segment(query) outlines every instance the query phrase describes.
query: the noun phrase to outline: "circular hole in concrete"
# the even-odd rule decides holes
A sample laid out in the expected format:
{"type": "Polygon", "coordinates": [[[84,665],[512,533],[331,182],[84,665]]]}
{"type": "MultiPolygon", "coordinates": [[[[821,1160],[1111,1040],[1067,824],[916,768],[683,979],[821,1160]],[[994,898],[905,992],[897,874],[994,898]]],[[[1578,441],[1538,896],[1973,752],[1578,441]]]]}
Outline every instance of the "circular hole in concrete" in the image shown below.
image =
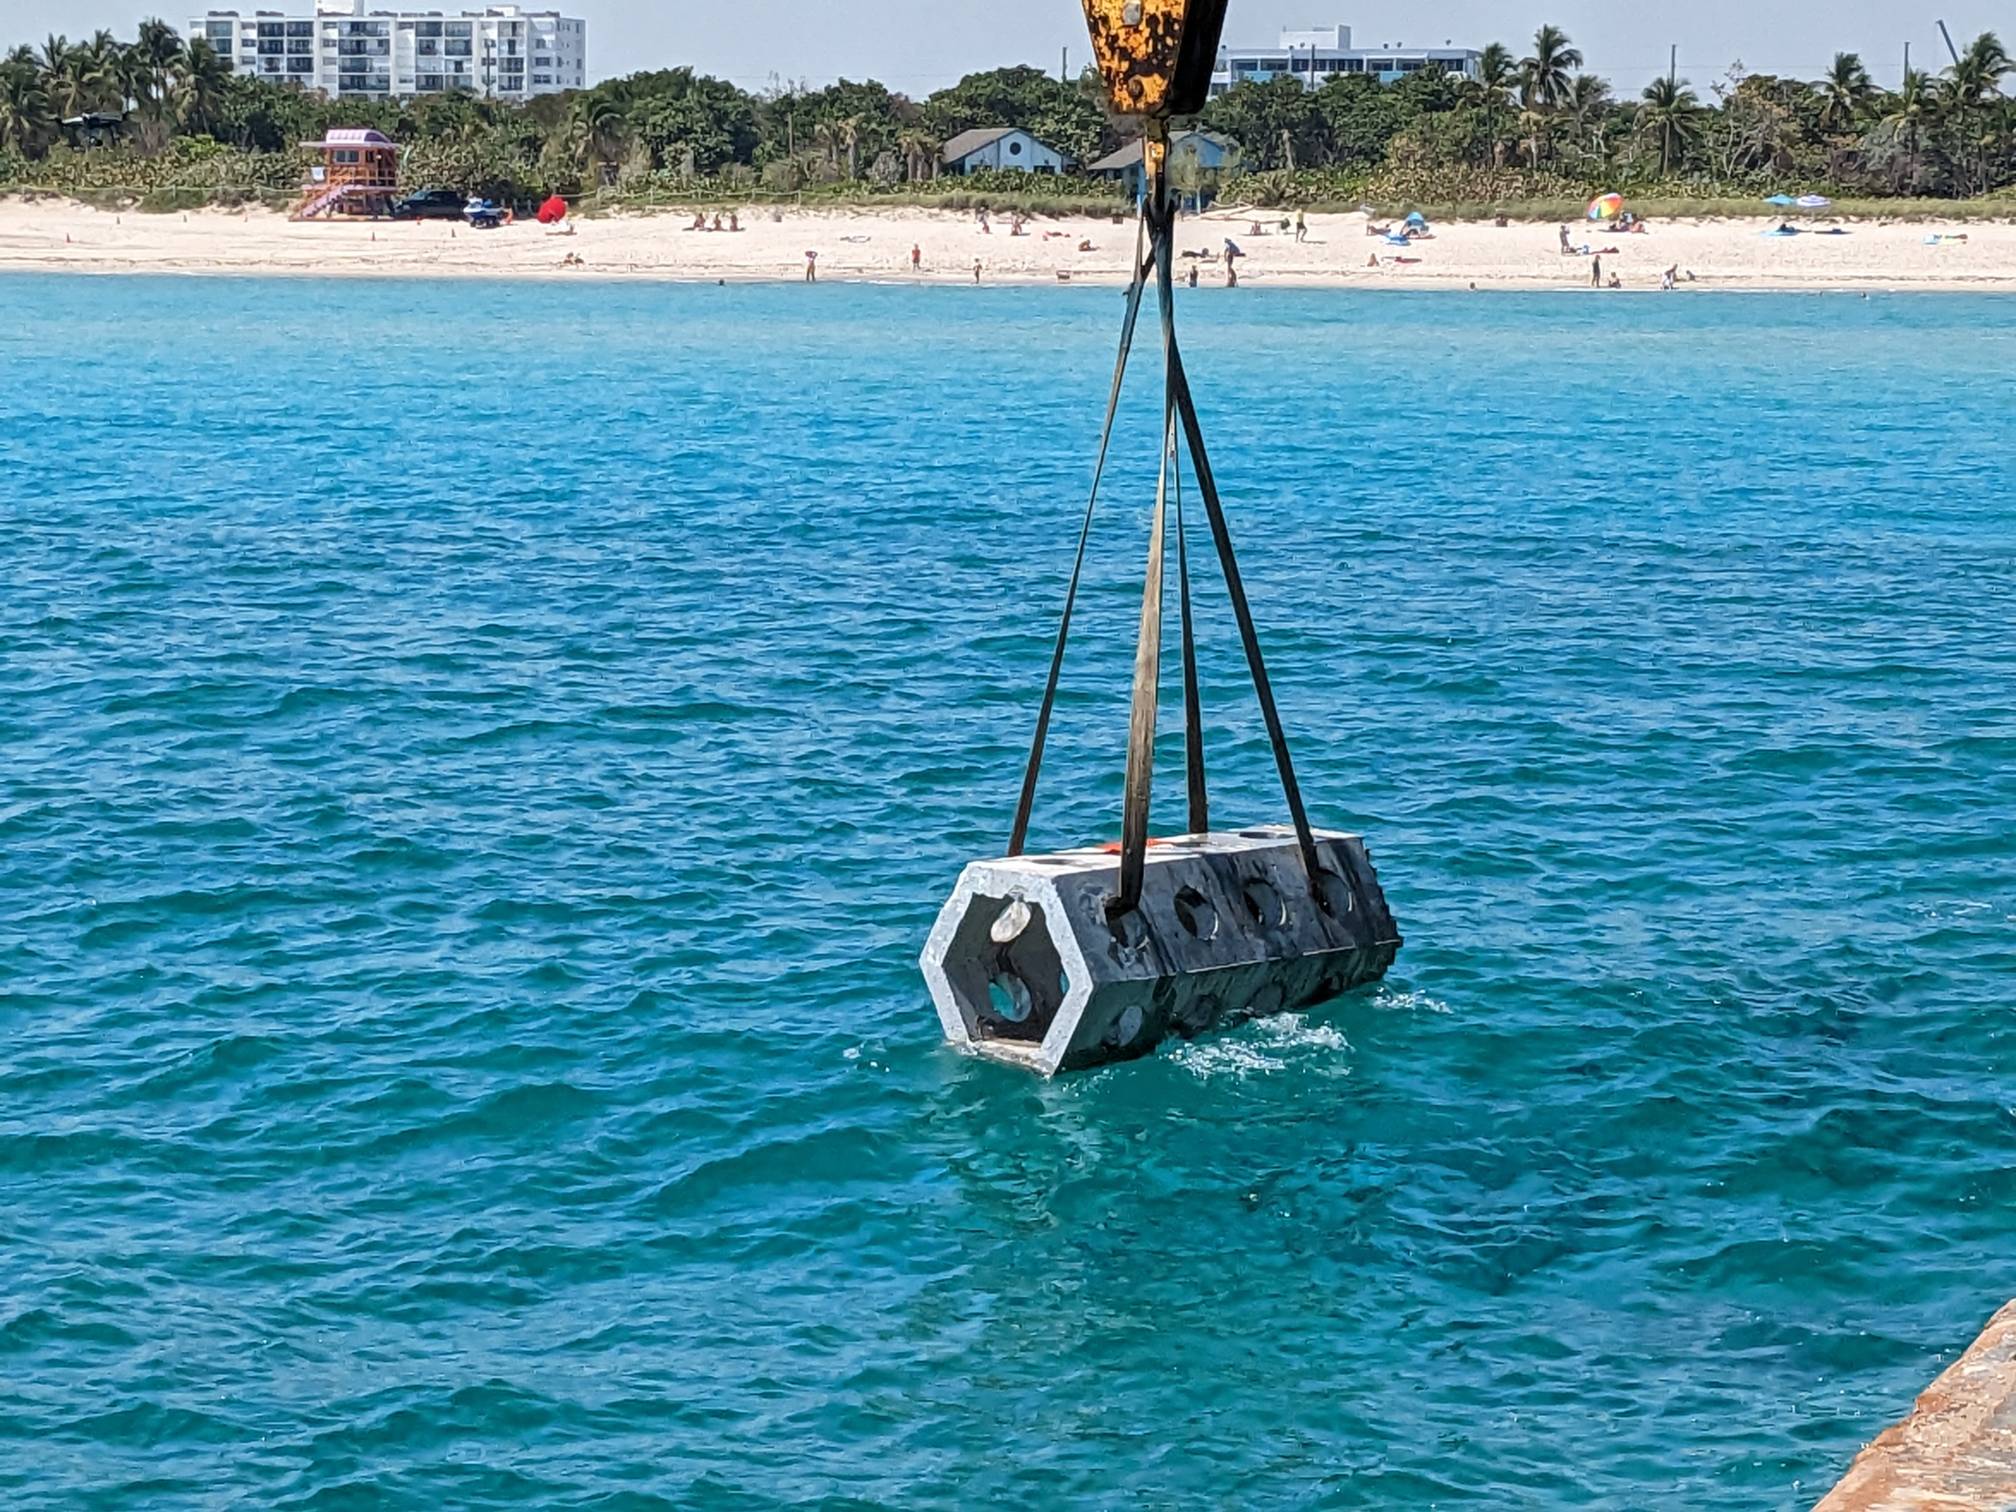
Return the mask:
{"type": "Polygon", "coordinates": [[[1263,929],[1279,929],[1285,924],[1287,916],[1286,904],[1278,890],[1266,878],[1254,877],[1242,886],[1242,900],[1252,920],[1263,929]]]}
{"type": "Polygon", "coordinates": [[[1147,938],[1146,924],[1137,908],[1117,913],[1114,907],[1115,900],[1109,900],[1105,913],[1107,926],[1115,941],[1124,949],[1131,951],[1138,950],[1145,945],[1147,938]]]}
{"type": "Polygon", "coordinates": [[[1350,918],[1356,907],[1355,893],[1349,883],[1335,872],[1325,870],[1318,874],[1316,893],[1325,914],[1336,919],[1350,918]]]}
{"type": "Polygon", "coordinates": [[[1028,926],[1032,917],[1029,905],[1020,899],[1010,900],[1008,905],[993,923],[990,929],[990,937],[995,944],[1007,944],[1019,937],[1028,926]]]}
{"type": "Polygon", "coordinates": [[[1013,1024],[1025,1023],[1033,1010],[1028,988],[1019,978],[1008,972],[1000,972],[991,978],[988,985],[989,1013],[997,1020],[1013,1024]]]}
{"type": "Polygon", "coordinates": [[[1188,933],[1199,940],[1208,941],[1215,938],[1218,928],[1218,918],[1215,908],[1208,898],[1195,888],[1186,886],[1178,890],[1173,900],[1173,908],[1179,922],[1188,933]]]}

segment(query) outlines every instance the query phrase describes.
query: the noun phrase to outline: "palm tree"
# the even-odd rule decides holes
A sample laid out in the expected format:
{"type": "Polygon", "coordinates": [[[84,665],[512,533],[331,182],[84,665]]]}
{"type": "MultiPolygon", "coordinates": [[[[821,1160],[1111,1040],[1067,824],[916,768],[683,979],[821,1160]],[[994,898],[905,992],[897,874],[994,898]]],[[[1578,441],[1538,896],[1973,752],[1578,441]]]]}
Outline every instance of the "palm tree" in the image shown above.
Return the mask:
{"type": "Polygon", "coordinates": [[[1685,80],[1660,78],[1644,90],[1638,114],[1640,132],[1657,143],[1662,178],[1684,159],[1687,149],[1699,139],[1702,107],[1698,98],[1685,80]]]}
{"type": "Polygon", "coordinates": [[[80,45],[73,55],[80,59],[79,71],[91,94],[92,108],[123,114],[126,101],[122,68],[124,50],[111,31],[99,29],[88,42],[80,45]]]}
{"type": "Polygon", "coordinates": [[[619,103],[609,95],[597,90],[578,96],[572,106],[570,130],[593,168],[603,170],[623,160],[629,124],[627,114],[619,103]]]}
{"type": "Polygon", "coordinates": [[[1603,157],[1603,126],[1612,104],[1608,82],[1598,77],[1578,72],[1571,81],[1562,103],[1562,110],[1570,122],[1578,147],[1597,158],[1603,157]]]}
{"type": "Polygon", "coordinates": [[[1482,102],[1488,105],[1503,105],[1518,80],[1519,66],[1508,49],[1503,44],[1494,42],[1488,45],[1481,54],[1475,84],[1482,97],[1482,102]]]}
{"type": "Polygon", "coordinates": [[[1985,127],[1984,109],[1990,97],[1999,95],[2000,79],[2011,70],[2011,59],[1994,33],[1983,33],[1955,60],[1940,88],[1936,105],[1955,138],[1957,163],[1967,169],[1968,187],[1985,192],[1991,177],[1988,161],[1993,133],[1985,127]]]}
{"type": "Polygon", "coordinates": [[[164,21],[154,18],[141,22],[137,30],[135,48],[141,67],[137,74],[146,87],[146,94],[155,104],[163,104],[167,99],[176,62],[182,55],[181,41],[177,32],[164,21]]]}
{"type": "Polygon", "coordinates": [[[1527,153],[1530,168],[1537,171],[1539,166],[1552,117],[1550,112],[1539,104],[1536,93],[1522,108],[1518,123],[1527,153]]]}
{"type": "Polygon", "coordinates": [[[838,119],[833,124],[834,138],[841,151],[845,152],[847,177],[851,181],[859,178],[858,157],[865,120],[861,115],[852,115],[838,119]]]}
{"type": "Polygon", "coordinates": [[[50,133],[52,124],[48,99],[36,68],[22,65],[17,58],[10,58],[6,65],[0,67],[0,148],[11,147],[25,156],[34,155],[50,133]]]}
{"type": "Polygon", "coordinates": [[[1584,60],[1582,53],[1571,45],[1566,34],[1553,25],[1542,25],[1534,37],[1534,53],[1521,62],[1520,69],[1533,101],[1544,109],[1552,110],[1569,90],[1571,72],[1582,67],[1584,60]]]}
{"type": "Polygon", "coordinates": [[[177,119],[185,130],[196,135],[208,135],[217,118],[230,69],[206,37],[191,37],[175,66],[174,99],[177,119]]]}
{"type": "Polygon", "coordinates": [[[919,127],[913,126],[901,131],[896,142],[896,149],[904,155],[908,180],[914,182],[920,181],[927,176],[936,163],[940,145],[935,136],[919,127]]]}
{"type": "Polygon", "coordinates": [[[1823,129],[1837,133],[1846,133],[1855,129],[1864,118],[1875,95],[1875,90],[1868,70],[1857,53],[1837,52],[1825,77],[1813,86],[1823,100],[1818,122],[1823,129]]]}
{"type": "Polygon", "coordinates": [[[1906,143],[1912,179],[1916,179],[1923,129],[1936,115],[1932,80],[1925,71],[1913,69],[1905,73],[1900,90],[1890,99],[1890,107],[1881,124],[1902,136],[1906,143]]]}
{"type": "Polygon", "coordinates": [[[2000,82],[2016,65],[1995,33],[1982,33],[1967,48],[1949,71],[1953,81],[1967,93],[1969,103],[1980,103],[1989,95],[1999,92],[2000,82]]]}
{"type": "Polygon", "coordinates": [[[71,44],[62,35],[50,35],[45,42],[41,59],[42,87],[53,110],[61,117],[78,116],[94,103],[98,82],[95,76],[93,58],[88,46],[71,44]]]}
{"type": "Polygon", "coordinates": [[[1483,50],[1473,88],[1484,113],[1490,138],[1494,165],[1502,165],[1504,157],[1504,113],[1512,90],[1518,82],[1519,67],[1511,52],[1501,43],[1491,43],[1483,50]]]}

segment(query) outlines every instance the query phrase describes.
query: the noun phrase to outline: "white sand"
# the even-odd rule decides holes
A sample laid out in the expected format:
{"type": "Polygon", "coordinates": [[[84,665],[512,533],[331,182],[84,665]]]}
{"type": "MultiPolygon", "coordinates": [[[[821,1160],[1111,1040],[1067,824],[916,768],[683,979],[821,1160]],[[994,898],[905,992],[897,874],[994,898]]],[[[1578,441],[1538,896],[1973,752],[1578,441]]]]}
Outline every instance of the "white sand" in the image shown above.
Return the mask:
{"type": "MultiPolygon", "coordinates": [[[[984,282],[1124,282],[1134,242],[1133,226],[1082,218],[1038,219],[1017,239],[1003,221],[983,235],[971,215],[913,210],[834,212],[749,210],[739,234],[690,231],[690,219],[671,213],[583,220],[569,237],[526,222],[486,233],[446,223],[292,222],[270,211],[208,211],[162,215],[101,211],[62,201],[0,200],[0,270],[157,273],[791,280],[802,278],[807,249],[816,249],[821,280],[972,282],[976,258],[984,282]],[[912,244],[922,249],[922,273],[909,271],[912,244]],[[561,266],[570,251],[584,260],[579,269],[561,266]]],[[[1698,280],[1682,287],[1735,289],[2016,290],[2016,225],[1853,222],[1842,236],[1764,237],[1774,219],[1657,222],[1643,235],[1611,236],[1577,223],[1570,237],[1603,249],[1605,279],[1615,271],[1627,289],[1656,289],[1663,269],[1676,263],[1698,280]]],[[[1253,235],[1251,215],[1215,213],[1180,223],[1178,248],[1219,248],[1228,234],[1240,243],[1242,286],[1587,288],[1589,260],[1560,255],[1555,225],[1468,223],[1437,226],[1433,238],[1404,251],[1367,235],[1363,216],[1312,216],[1302,245],[1278,229],[1279,214],[1263,215],[1264,234],[1253,235]]],[[[1221,268],[1201,267],[1201,283],[1222,283],[1221,268]]]]}

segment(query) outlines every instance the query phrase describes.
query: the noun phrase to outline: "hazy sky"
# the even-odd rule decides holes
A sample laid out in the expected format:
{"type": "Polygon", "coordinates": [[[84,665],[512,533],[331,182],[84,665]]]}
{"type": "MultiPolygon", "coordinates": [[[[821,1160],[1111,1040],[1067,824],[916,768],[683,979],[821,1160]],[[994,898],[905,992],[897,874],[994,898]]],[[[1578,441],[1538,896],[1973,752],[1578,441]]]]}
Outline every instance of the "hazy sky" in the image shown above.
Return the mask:
{"type": "MultiPolygon", "coordinates": [[[[1907,40],[1915,63],[1937,67],[1947,62],[1935,22],[1942,15],[1959,41],[1998,24],[2016,32],[2008,7],[1972,0],[1936,0],[1932,8],[1875,0],[1704,0],[1666,8],[1618,0],[1545,0],[1526,8],[1475,0],[1232,0],[1227,41],[1271,41],[1281,25],[1351,24],[1358,44],[1524,42],[1542,20],[1563,26],[1586,54],[1589,67],[1630,93],[1665,69],[1669,44],[1679,44],[1682,71],[1703,88],[1738,58],[1753,70],[1817,76],[1836,47],[1862,52],[1881,81],[1895,83],[1907,40]]],[[[1060,49],[1069,46],[1074,69],[1089,55],[1078,0],[556,0],[562,9],[589,20],[590,68],[594,77],[686,62],[754,89],[773,79],[878,78],[897,90],[921,95],[971,70],[1017,61],[1056,68],[1060,49]]],[[[77,36],[104,25],[125,36],[151,8],[104,0],[0,0],[0,36],[38,41],[51,29],[77,36]]],[[[305,9],[310,0],[242,0],[243,8],[305,9]]],[[[181,28],[189,16],[179,5],[166,18],[181,28]]],[[[456,0],[427,0],[429,7],[460,8],[456,0]]]]}

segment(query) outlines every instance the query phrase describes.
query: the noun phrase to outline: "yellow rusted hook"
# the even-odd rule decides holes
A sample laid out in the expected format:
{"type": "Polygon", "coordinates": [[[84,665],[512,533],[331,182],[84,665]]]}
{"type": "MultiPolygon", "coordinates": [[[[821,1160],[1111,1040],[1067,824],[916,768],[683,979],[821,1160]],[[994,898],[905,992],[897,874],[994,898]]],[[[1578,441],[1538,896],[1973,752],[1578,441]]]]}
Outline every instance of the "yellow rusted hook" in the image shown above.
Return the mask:
{"type": "Polygon", "coordinates": [[[1083,0],[1094,55],[1106,83],[1109,107],[1115,114],[1166,123],[1170,118],[1197,114],[1207,101],[1228,0],[1083,0]]]}

